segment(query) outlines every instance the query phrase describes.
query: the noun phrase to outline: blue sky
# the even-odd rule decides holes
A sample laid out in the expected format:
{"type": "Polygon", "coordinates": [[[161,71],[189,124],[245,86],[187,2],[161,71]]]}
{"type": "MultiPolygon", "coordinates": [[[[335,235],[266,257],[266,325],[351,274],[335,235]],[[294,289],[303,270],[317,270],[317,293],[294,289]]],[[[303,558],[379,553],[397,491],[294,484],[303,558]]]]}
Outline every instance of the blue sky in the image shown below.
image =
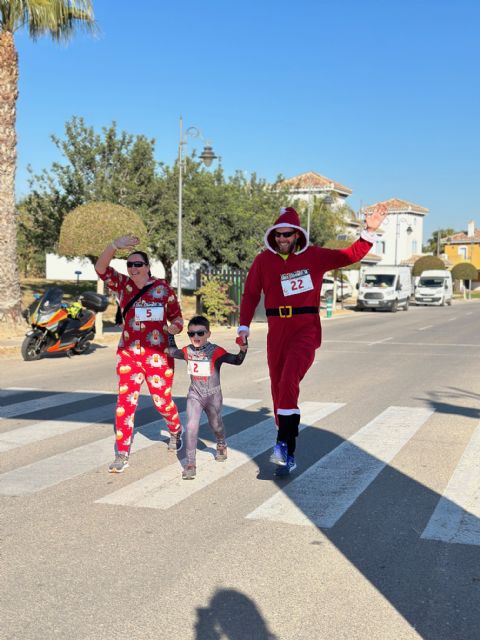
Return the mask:
{"type": "MultiPolygon", "coordinates": [[[[197,126],[221,156],[227,176],[238,169],[271,180],[280,174],[290,177],[311,169],[349,186],[354,191],[348,201],[354,209],[391,197],[407,199],[430,209],[425,221],[425,240],[436,227],[464,229],[471,218],[480,226],[480,207],[478,202],[480,131],[479,37],[480,5],[476,0],[298,0],[294,2],[259,0],[234,3],[223,0],[185,0],[180,3],[161,0],[93,0],[100,33],[95,37],[81,35],[65,46],[42,39],[33,44],[23,31],[15,36],[20,58],[20,92],[18,104],[18,196],[27,192],[27,164],[37,172],[58,158],[49,134],[62,135],[64,123],[74,115],[83,116],[88,124],[99,129],[115,120],[121,130],[156,138],[157,159],[173,164],[178,150],[178,119],[182,113],[185,126],[197,126]]],[[[190,139],[188,149],[201,148],[200,142],[190,139]]]]}

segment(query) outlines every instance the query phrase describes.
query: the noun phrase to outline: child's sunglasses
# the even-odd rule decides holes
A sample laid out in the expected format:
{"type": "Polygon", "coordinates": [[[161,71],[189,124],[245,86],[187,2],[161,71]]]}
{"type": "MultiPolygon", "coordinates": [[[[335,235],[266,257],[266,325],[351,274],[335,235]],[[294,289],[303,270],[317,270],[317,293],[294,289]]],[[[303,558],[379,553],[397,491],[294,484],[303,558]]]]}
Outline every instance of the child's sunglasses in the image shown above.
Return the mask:
{"type": "Polygon", "coordinates": [[[131,267],[139,268],[142,266],[147,264],[147,263],[140,261],[127,261],[127,263],[126,263],[128,268],[133,268],[131,267]]]}
{"type": "Polygon", "coordinates": [[[200,330],[196,331],[187,331],[187,335],[190,337],[194,337],[196,335],[200,337],[202,337],[208,332],[205,330],[200,330]]]}
{"type": "Polygon", "coordinates": [[[294,229],[293,231],[283,232],[278,232],[276,230],[274,234],[276,238],[282,237],[289,238],[295,234],[296,232],[294,229]]]}

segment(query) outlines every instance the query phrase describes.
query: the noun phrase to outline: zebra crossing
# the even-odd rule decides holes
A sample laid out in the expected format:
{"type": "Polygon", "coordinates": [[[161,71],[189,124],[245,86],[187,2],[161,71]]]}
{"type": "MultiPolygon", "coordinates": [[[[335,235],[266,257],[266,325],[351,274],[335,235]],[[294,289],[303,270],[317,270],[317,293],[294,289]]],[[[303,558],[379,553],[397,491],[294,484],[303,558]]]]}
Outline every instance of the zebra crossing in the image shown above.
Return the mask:
{"type": "MultiPolygon", "coordinates": [[[[435,419],[435,411],[423,407],[390,406],[306,469],[300,469],[284,486],[276,484],[272,495],[245,516],[251,520],[282,523],[287,525],[332,528],[429,420],[435,419]]],[[[91,406],[102,396],[101,392],[54,393],[31,389],[5,389],[0,394],[0,425],[7,425],[7,419],[30,423],[0,432],[0,496],[29,496],[105,466],[112,460],[113,435],[69,449],[2,473],[2,461],[23,447],[48,440],[55,446],[55,438],[79,430],[86,430],[99,423],[109,423],[113,417],[115,397],[103,395],[103,404],[91,406]],[[39,420],[35,414],[54,407],[61,413],[59,419],[39,420]]],[[[181,479],[179,462],[176,458],[167,465],[96,500],[98,504],[167,510],[182,502],[195,499],[195,495],[215,483],[220,483],[251,461],[269,450],[275,438],[274,419],[261,416],[261,420],[228,437],[229,456],[226,464],[215,463],[212,455],[214,443],[204,439],[209,446],[197,452],[197,478],[188,483],[181,479]]],[[[480,423],[476,428],[434,509],[423,531],[419,532],[421,539],[480,546],[480,423]]],[[[302,421],[300,428],[322,428],[329,417],[347,405],[339,402],[304,402],[301,406],[302,421]]],[[[167,429],[160,429],[158,418],[141,426],[135,436],[132,454],[168,438],[167,429]]],[[[246,398],[224,398],[224,416],[244,411],[253,412],[261,400],[246,398]]],[[[145,409],[151,399],[142,396],[141,407],[145,409]]],[[[180,417],[185,422],[185,412],[180,417]]]]}

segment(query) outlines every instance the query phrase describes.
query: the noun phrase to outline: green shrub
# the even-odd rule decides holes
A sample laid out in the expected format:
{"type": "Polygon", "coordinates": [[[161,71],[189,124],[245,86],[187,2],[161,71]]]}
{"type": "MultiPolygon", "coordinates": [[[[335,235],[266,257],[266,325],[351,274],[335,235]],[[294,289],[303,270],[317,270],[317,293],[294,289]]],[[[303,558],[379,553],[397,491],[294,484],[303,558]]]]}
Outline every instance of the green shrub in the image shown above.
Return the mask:
{"type": "Polygon", "coordinates": [[[194,294],[201,296],[202,301],[202,305],[205,311],[205,316],[214,324],[218,324],[223,325],[228,324],[229,316],[238,308],[228,295],[228,285],[216,277],[202,276],[202,286],[194,294]]]}

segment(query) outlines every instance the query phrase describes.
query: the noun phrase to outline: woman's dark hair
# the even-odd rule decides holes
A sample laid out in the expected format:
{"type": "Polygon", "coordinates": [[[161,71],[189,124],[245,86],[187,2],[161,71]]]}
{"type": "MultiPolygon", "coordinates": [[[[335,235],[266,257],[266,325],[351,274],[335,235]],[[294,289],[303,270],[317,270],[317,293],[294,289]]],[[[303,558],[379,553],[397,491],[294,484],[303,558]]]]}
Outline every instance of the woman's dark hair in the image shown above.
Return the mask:
{"type": "Polygon", "coordinates": [[[188,327],[189,327],[193,325],[197,325],[205,327],[208,332],[210,329],[210,325],[209,321],[206,317],[202,316],[194,316],[194,317],[190,319],[188,323],[188,327]]]}
{"type": "MultiPolygon", "coordinates": [[[[150,264],[148,256],[145,252],[139,250],[137,251],[133,251],[127,256],[127,260],[129,260],[132,255],[140,255],[145,263],[150,266],[150,264]]],[[[150,268],[148,273],[149,277],[153,277],[152,276],[150,268]]]]}

